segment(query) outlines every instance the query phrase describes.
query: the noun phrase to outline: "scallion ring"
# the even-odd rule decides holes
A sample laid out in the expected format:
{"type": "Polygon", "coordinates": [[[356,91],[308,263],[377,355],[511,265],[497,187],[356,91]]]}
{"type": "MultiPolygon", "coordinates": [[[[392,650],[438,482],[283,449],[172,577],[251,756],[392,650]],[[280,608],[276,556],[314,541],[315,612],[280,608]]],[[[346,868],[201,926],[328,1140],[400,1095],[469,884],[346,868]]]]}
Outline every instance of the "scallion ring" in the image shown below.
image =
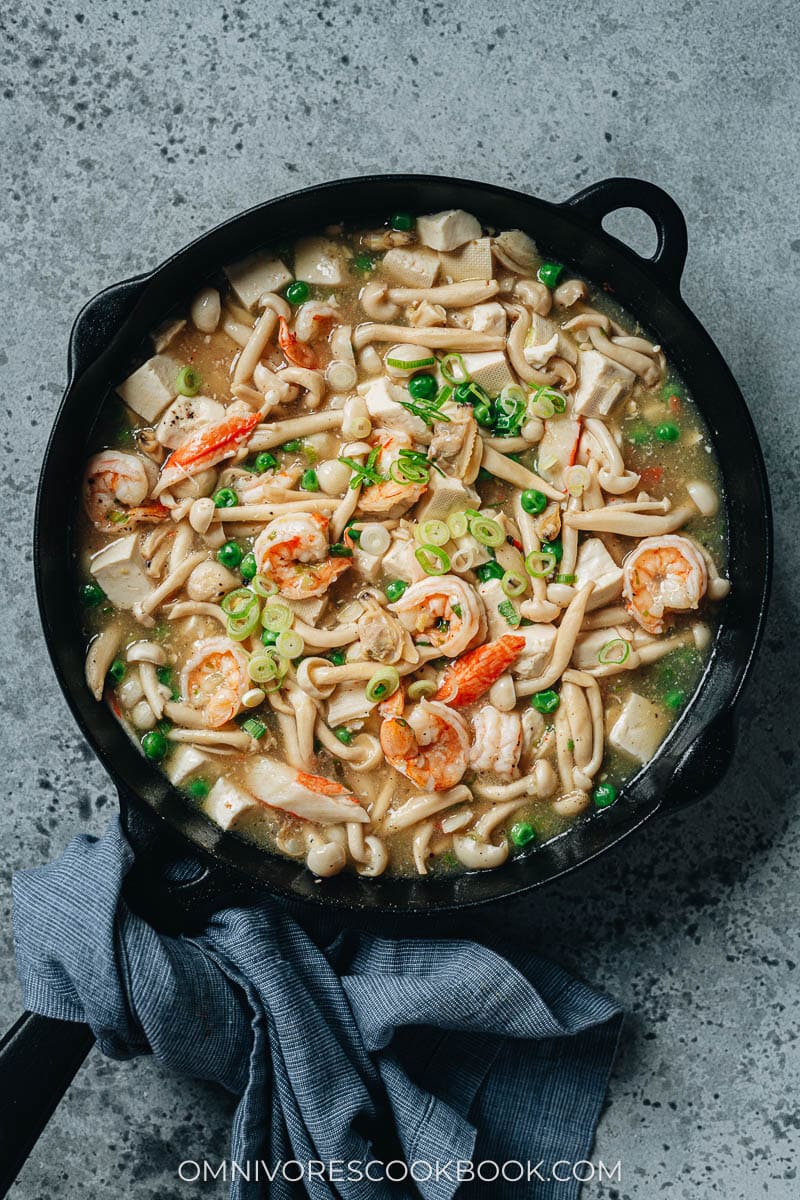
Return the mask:
{"type": "Polygon", "coordinates": [[[391,541],[390,535],[383,525],[375,522],[363,525],[359,542],[360,548],[368,554],[375,556],[383,555],[388,551],[391,541]]]}
{"type": "Polygon", "coordinates": [[[472,569],[475,564],[476,555],[474,549],[469,546],[457,548],[451,556],[451,571],[458,573],[463,573],[472,569]]]}
{"type": "Polygon", "coordinates": [[[436,361],[435,356],[431,355],[430,356],[416,359],[412,361],[397,357],[386,357],[386,364],[391,367],[402,370],[420,370],[426,368],[436,366],[436,361]]]}
{"type": "Polygon", "coordinates": [[[283,630],[277,637],[275,645],[276,650],[287,659],[292,660],[303,654],[305,647],[303,639],[300,635],[293,631],[289,630],[283,630]]]}
{"type": "Polygon", "coordinates": [[[442,376],[448,384],[452,385],[469,380],[470,378],[462,355],[456,352],[451,352],[442,357],[439,363],[439,369],[442,376]],[[462,373],[460,377],[455,376],[453,372],[453,367],[456,363],[462,373]]]}
{"type": "Polygon", "coordinates": [[[430,544],[426,544],[416,548],[415,555],[420,565],[427,575],[436,576],[446,574],[450,569],[451,564],[449,556],[439,547],[430,544]]]}
{"type": "Polygon", "coordinates": [[[268,648],[263,652],[252,656],[249,661],[248,668],[248,673],[251,679],[260,685],[267,691],[275,690],[279,687],[289,668],[289,662],[274,649],[268,648]],[[273,687],[268,686],[271,682],[273,687]]]}
{"type": "Polygon", "coordinates": [[[464,512],[456,512],[449,515],[446,522],[451,534],[452,538],[459,538],[465,536],[468,531],[468,518],[464,512]]]}
{"type": "Polygon", "coordinates": [[[469,529],[471,533],[480,544],[491,547],[497,547],[505,541],[505,536],[501,527],[498,522],[492,519],[480,515],[471,519],[469,523],[469,529]]]}
{"type": "Polygon", "coordinates": [[[242,641],[256,631],[259,620],[259,609],[257,601],[242,615],[228,615],[226,622],[226,632],[233,641],[242,641]]]}
{"type": "Polygon", "coordinates": [[[417,680],[410,684],[408,688],[408,695],[410,700],[415,701],[434,695],[438,689],[436,684],[429,680],[417,680]]]}
{"type": "Polygon", "coordinates": [[[550,552],[534,551],[527,555],[525,559],[525,569],[532,577],[542,579],[546,578],[552,573],[555,568],[557,560],[555,554],[550,552]]]}
{"type": "Polygon", "coordinates": [[[290,628],[294,619],[294,613],[285,603],[279,600],[270,600],[264,607],[262,614],[262,624],[264,628],[273,632],[279,633],[290,628]]]}
{"type": "Polygon", "coordinates": [[[253,590],[246,588],[237,588],[223,597],[220,604],[225,615],[239,619],[245,617],[253,608],[258,609],[258,599],[253,590]]]}
{"type": "Polygon", "coordinates": [[[395,693],[400,685],[400,677],[396,668],[389,666],[380,669],[373,674],[368,681],[365,690],[366,699],[372,703],[377,703],[386,699],[395,693]]]}
{"type": "Polygon", "coordinates": [[[428,483],[430,476],[430,471],[427,466],[404,458],[400,458],[391,464],[389,470],[390,478],[396,482],[404,485],[428,483]]]}
{"type": "Polygon", "coordinates": [[[501,580],[501,586],[505,595],[511,597],[517,597],[523,594],[527,589],[527,582],[522,575],[512,570],[507,570],[501,580]]]}
{"type": "Polygon", "coordinates": [[[263,598],[268,598],[274,596],[278,593],[278,586],[274,582],[258,572],[252,580],[250,585],[255,593],[263,598]]]}
{"type": "Polygon", "coordinates": [[[416,526],[415,531],[419,542],[424,545],[443,546],[450,540],[450,530],[445,522],[435,519],[429,519],[416,526]]]}
{"type": "Polygon", "coordinates": [[[199,393],[202,381],[201,376],[198,370],[191,366],[184,366],[179,371],[176,377],[175,384],[175,388],[178,393],[187,397],[194,397],[199,393]]]}
{"type": "Polygon", "coordinates": [[[598,653],[598,662],[603,665],[621,665],[625,663],[630,655],[630,645],[628,641],[622,638],[614,638],[603,645],[598,653]]]}

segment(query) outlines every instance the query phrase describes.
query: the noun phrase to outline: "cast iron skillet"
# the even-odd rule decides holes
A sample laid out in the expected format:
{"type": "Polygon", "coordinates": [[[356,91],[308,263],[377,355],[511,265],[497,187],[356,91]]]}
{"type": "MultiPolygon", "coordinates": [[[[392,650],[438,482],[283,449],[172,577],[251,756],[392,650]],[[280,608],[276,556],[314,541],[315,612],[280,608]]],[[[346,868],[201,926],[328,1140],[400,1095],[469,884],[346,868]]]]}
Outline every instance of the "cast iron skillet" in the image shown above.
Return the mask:
{"type": "MultiPolygon", "coordinates": [[[[117,786],[123,820],[138,856],[130,887],[139,908],[163,925],[169,913],[175,928],[202,921],[214,907],[250,895],[268,894],[337,911],[341,920],[365,914],[428,916],[514,895],[549,882],[602,853],[657,813],[668,814],[707,793],[723,777],[733,746],[733,707],[751,665],[764,619],[770,575],[771,519],[764,465],[750,417],[735,382],[712,341],[680,298],[680,281],[687,253],[686,225],[680,209],[664,191],[645,181],[617,178],[594,184],[562,204],[553,204],[506,189],[473,182],[426,176],[373,176],[321,185],[270,201],[232,219],[192,243],[153,272],[108,288],[84,306],[73,327],[69,355],[69,381],[49,443],[40,480],[35,529],[35,572],[44,632],[59,682],[80,727],[117,786]],[[342,219],[354,225],[380,224],[393,210],[435,211],[455,206],[475,213],[486,226],[529,230],[542,252],[604,286],[663,344],[697,400],[710,429],[723,472],[730,530],[729,573],[733,584],[700,686],[654,759],[625,785],[616,804],[554,841],[494,871],[438,880],[334,878],[317,884],[304,868],[222,833],[191,808],[163,775],[140,755],[104,704],[96,704],[85,685],[79,611],[64,599],[71,572],[71,531],[67,514],[75,511],[82,464],[100,406],[146,342],[147,333],[225,264],[239,259],[263,244],[275,244],[342,219]],[[644,259],[602,230],[603,218],[621,208],[640,208],[654,221],[659,242],[652,259],[644,259]],[[198,881],[165,895],[155,867],[177,844],[199,856],[205,869],[198,881]]],[[[47,1096],[20,1094],[18,1081],[0,1090],[20,1102],[3,1124],[18,1140],[15,1153],[0,1136],[0,1188],[3,1160],[16,1172],[92,1040],[86,1029],[26,1016],[5,1040],[2,1056],[30,1068],[29,1048],[33,1039],[46,1056],[57,1046],[62,1062],[47,1096]]]]}

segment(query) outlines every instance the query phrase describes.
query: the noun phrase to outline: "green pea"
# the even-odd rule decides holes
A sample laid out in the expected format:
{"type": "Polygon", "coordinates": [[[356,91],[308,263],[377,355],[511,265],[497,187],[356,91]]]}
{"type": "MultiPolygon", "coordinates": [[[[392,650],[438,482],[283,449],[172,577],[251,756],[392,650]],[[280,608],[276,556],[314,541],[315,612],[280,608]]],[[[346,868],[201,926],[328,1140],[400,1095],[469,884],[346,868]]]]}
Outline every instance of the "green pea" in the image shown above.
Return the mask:
{"type": "Polygon", "coordinates": [[[126,675],[127,669],[125,662],[119,659],[115,659],[110,666],[108,674],[117,684],[122,681],[126,675]]]}
{"type": "Polygon", "coordinates": [[[398,231],[405,232],[410,231],[413,227],[415,223],[414,217],[408,212],[397,212],[391,216],[390,222],[391,228],[398,231]]]}
{"type": "Polygon", "coordinates": [[[350,745],[353,740],[353,734],[345,727],[340,727],[333,731],[337,739],[344,745],[350,745]]]}
{"type": "Polygon", "coordinates": [[[308,492],[316,492],[320,490],[320,487],[316,471],[312,469],[307,469],[303,474],[300,481],[300,488],[308,492]]]}
{"type": "Polygon", "coordinates": [[[301,447],[301,442],[295,438],[284,443],[281,448],[284,451],[288,453],[295,453],[300,451],[301,447]]]}
{"type": "Polygon", "coordinates": [[[216,557],[223,566],[229,569],[236,569],[242,562],[244,552],[241,546],[234,540],[230,540],[223,544],[217,551],[216,557]]]}
{"type": "Polygon", "coordinates": [[[526,513],[533,514],[538,514],[544,511],[548,503],[547,498],[544,494],[537,490],[533,489],[527,489],[522,492],[520,499],[521,506],[526,513]]]}
{"type": "Polygon", "coordinates": [[[413,377],[409,380],[407,385],[409,393],[413,399],[421,400],[432,399],[438,390],[438,386],[435,377],[427,373],[422,373],[413,377]]]}
{"type": "Polygon", "coordinates": [[[667,692],[664,697],[664,703],[667,708],[676,711],[682,707],[686,699],[685,693],[678,689],[674,689],[667,692]]]}
{"type": "Polygon", "coordinates": [[[510,831],[510,837],[513,844],[518,847],[524,846],[534,840],[536,836],[535,830],[528,822],[520,822],[513,825],[510,831]]]}
{"type": "Polygon", "coordinates": [[[204,799],[208,794],[210,790],[210,784],[204,779],[200,778],[196,778],[189,783],[188,790],[191,796],[196,799],[204,799]]]}
{"type": "Polygon", "coordinates": [[[680,431],[677,425],[671,422],[666,422],[658,425],[655,430],[655,434],[658,440],[662,442],[674,442],[678,440],[680,436],[680,431]]]}
{"type": "Polygon", "coordinates": [[[342,650],[333,650],[326,656],[333,666],[340,666],[344,665],[346,658],[345,652],[342,650]]]}
{"type": "Polygon", "coordinates": [[[486,582],[492,579],[502,579],[505,574],[504,569],[496,560],[492,559],[475,567],[475,573],[481,582],[486,582]]]}
{"type": "Polygon", "coordinates": [[[475,419],[479,425],[486,427],[491,427],[493,420],[491,406],[481,403],[474,406],[474,413],[475,419]]]}
{"type": "Polygon", "coordinates": [[[215,508],[230,508],[238,505],[238,498],[234,490],[230,488],[220,488],[213,497],[215,508]]]}
{"type": "Polygon", "coordinates": [[[240,572],[244,580],[249,581],[253,579],[257,573],[257,564],[253,553],[249,552],[242,558],[240,566],[240,572]]]}
{"type": "Polygon", "coordinates": [[[556,562],[560,562],[563,555],[563,546],[560,539],[555,539],[551,541],[546,541],[541,543],[541,552],[549,554],[551,553],[555,556],[556,562]]]}
{"type": "Polygon", "coordinates": [[[408,583],[400,579],[393,579],[386,583],[384,589],[387,599],[391,602],[395,602],[400,599],[407,589],[408,583]]]}
{"type": "Polygon", "coordinates": [[[262,474],[270,470],[273,470],[278,467],[278,459],[268,452],[261,452],[256,457],[253,464],[256,472],[262,474]]]}
{"type": "Polygon", "coordinates": [[[597,808],[603,808],[611,806],[617,798],[617,789],[612,783],[600,783],[594,789],[592,794],[594,803],[597,808]]]}
{"type": "Polygon", "coordinates": [[[90,608],[96,607],[107,597],[102,588],[96,582],[90,582],[83,585],[80,591],[80,598],[81,602],[85,607],[90,608]]]}
{"type": "Polygon", "coordinates": [[[146,757],[152,761],[160,761],[166,756],[168,745],[167,740],[163,733],[157,728],[148,732],[142,737],[141,742],[142,748],[146,757]]]}
{"type": "Polygon", "coordinates": [[[375,265],[375,260],[372,255],[364,252],[355,255],[352,261],[352,267],[356,272],[363,273],[367,273],[373,270],[375,265]]]}
{"type": "Polygon", "coordinates": [[[287,300],[291,303],[297,305],[304,303],[309,298],[310,290],[308,284],[303,281],[297,280],[287,286],[284,293],[287,300]]]}
{"type": "Polygon", "coordinates": [[[270,630],[264,630],[261,635],[261,641],[264,646],[273,646],[276,644],[278,633],[270,630]]]}
{"type": "Polygon", "coordinates": [[[630,444],[640,446],[645,446],[650,444],[652,440],[652,433],[650,429],[645,426],[637,426],[628,431],[626,435],[627,440],[630,444]]]}
{"type": "Polygon", "coordinates": [[[555,287],[564,269],[563,265],[553,262],[543,262],[537,272],[537,276],[540,282],[551,288],[555,287]]]}
{"type": "Polygon", "coordinates": [[[535,693],[531,696],[530,703],[533,708],[540,713],[545,715],[550,714],[556,711],[560,704],[560,696],[553,688],[535,693]]]}

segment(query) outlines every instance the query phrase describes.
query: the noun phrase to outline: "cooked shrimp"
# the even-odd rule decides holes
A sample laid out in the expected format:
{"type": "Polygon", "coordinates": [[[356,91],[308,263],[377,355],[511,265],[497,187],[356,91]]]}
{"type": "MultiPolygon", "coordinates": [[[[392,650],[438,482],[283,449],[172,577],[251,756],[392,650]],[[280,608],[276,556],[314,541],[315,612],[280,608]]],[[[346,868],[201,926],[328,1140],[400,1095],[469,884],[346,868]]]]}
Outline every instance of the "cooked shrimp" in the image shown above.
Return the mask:
{"type": "Polygon", "coordinates": [[[388,606],[391,611],[396,612],[407,629],[417,638],[421,649],[424,642],[434,649],[427,657],[442,655],[454,658],[466,651],[474,641],[485,634],[486,618],[482,602],[476,591],[465,581],[454,575],[443,575],[422,580],[410,586],[401,599],[388,606]]]}
{"type": "Polygon", "coordinates": [[[468,765],[470,742],[469,732],[464,718],[447,707],[434,701],[423,700],[411,709],[407,717],[388,715],[381,724],[380,741],[387,761],[421,790],[439,792],[454,787],[461,779],[468,765]]]}
{"type": "Polygon", "coordinates": [[[242,698],[251,686],[248,674],[248,655],[225,636],[204,639],[196,643],[195,652],[186,663],[181,674],[181,691],[186,700],[195,707],[201,709],[209,728],[218,728],[232,719],[240,709],[242,698]]]}
{"type": "Polygon", "coordinates": [[[301,342],[296,335],[291,332],[285,318],[280,316],[278,342],[286,358],[297,366],[308,369],[315,369],[318,365],[317,356],[309,346],[301,342]]]}
{"type": "Polygon", "coordinates": [[[231,457],[246,440],[261,418],[259,413],[250,413],[246,415],[227,416],[223,421],[203,426],[190,435],[167,459],[163,465],[158,483],[153,492],[154,496],[181,481],[213,466],[226,458],[231,457]]]}
{"type": "MultiPolygon", "coordinates": [[[[415,504],[427,490],[427,483],[399,483],[388,477],[384,482],[370,485],[362,490],[358,505],[359,511],[384,516],[400,516],[415,504]]],[[[401,450],[411,449],[413,444],[410,436],[400,432],[381,429],[375,432],[380,448],[380,452],[377,459],[376,466],[383,475],[388,476],[393,463],[399,460],[401,450]]]]}
{"type": "Polygon", "coordinates": [[[526,638],[516,635],[504,635],[496,641],[479,646],[458,659],[448,668],[435,699],[457,708],[465,707],[483,695],[517,658],[526,647],[526,638]]]}
{"type": "Polygon", "coordinates": [[[701,551],[688,539],[675,534],[643,539],[623,564],[623,593],[628,611],[649,634],[660,634],[665,630],[665,613],[696,610],[707,589],[708,575],[706,563],[701,551]]]}
{"type": "Polygon", "coordinates": [[[259,571],[273,580],[286,598],[299,600],[323,595],[331,585],[351,564],[349,558],[333,558],[328,556],[328,518],[316,513],[294,513],[276,518],[267,525],[256,540],[253,549],[259,571]]]}
{"type": "Polygon", "coordinates": [[[479,709],[472,718],[473,730],[473,743],[470,755],[470,766],[478,772],[489,771],[507,775],[517,767],[522,747],[522,723],[520,715],[515,712],[501,712],[489,704],[479,709]]]}
{"type": "Polygon", "coordinates": [[[157,522],[169,518],[169,510],[159,503],[143,504],[156,478],[155,467],[151,462],[136,455],[112,450],[104,450],[93,456],[88,462],[83,485],[84,506],[88,515],[97,529],[107,531],[126,525],[157,522]]]}
{"type": "Polygon", "coordinates": [[[302,342],[309,343],[326,334],[330,331],[332,325],[341,319],[341,313],[329,303],[311,300],[306,302],[298,309],[295,321],[295,337],[302,342]]]}

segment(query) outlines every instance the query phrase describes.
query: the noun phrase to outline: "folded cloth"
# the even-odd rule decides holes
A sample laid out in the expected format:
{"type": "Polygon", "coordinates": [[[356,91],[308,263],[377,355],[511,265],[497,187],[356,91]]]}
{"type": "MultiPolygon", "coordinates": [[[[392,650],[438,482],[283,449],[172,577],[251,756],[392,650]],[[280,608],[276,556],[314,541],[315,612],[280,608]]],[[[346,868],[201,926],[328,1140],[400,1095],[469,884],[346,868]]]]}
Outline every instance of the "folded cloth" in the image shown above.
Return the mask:
{"type": "Polygon", "coordinates": [[[232,1200],[298,1196],[368,1200],[421,1195],[427,1200],[488,1195],[573,1200],[580,1184],[541,1180],[554,1162],[577,1163],[588,1159],[622,1019],[618,1005],[553,964],[516,948],[493,949],[467,939],[394,940],[348,931],[321,945],[276,901],[218,911],[200,937],[162,935],[131,911],[120,892],[134,855],[116,819],[102,839],[78,836],[56,862],[14,876],[15,947],[25,1003],[33,1012],[90,1024],[103,1053],[120,1059],[150,1053],[171,1069],[218,1083],[240,1097],[233,1125],[228,1172],[232,1200]]]}

